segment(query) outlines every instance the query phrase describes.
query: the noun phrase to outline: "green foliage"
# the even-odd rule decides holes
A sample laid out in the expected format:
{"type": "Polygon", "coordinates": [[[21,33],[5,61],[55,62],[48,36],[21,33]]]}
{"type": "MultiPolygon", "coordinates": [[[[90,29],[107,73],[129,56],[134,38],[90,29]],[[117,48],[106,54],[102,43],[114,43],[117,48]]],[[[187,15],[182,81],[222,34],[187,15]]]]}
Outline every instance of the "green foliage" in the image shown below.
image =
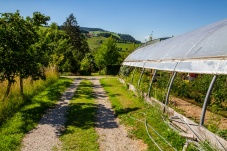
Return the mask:
{"type": "Polygon", "coordinates": [[[73,47],[73,48],[68,50],[64,55],[65,57],[62,64],[62,70],[65,72],[71,72],[76,73],[80,68],[80,63],[83,59],[85,56],[85,54],[89,52],[89,48],[85,37],[81,32],[80,30],[77,22],[76,19],[73,14],[70,14],[69,16],[63,24],[62,28],[65,32],[70,38],[70,41],[73,47]]]}
{"type": "Polygon", "coordinates": [[[95,116],[97,108],[95,104],[94,99],[92,88],[92,83],[87,80],[83,80],[80,84],[78,88],[75,93],[75,95],[71,101],[70,102],[70,107],[67,114],[67,120],[66,125],[67,127],[63,134],[60,138],[62,140],[63,144],[63,150],[71,150],[86,151],[90,150],[94,151],[99,150],[99,146],[97,142],[98,136],[94,128],[95,120],[95,116]]]}
{"type": "Polygon", "coordinates": [[[104,68],[106,68],[107,65],[115,65],[119,63],[119,59],[120,55],[117,48],[115,40],[111,37],[109,37],[107,41],[105,41],[97,51],[95,54],[95,62],[97,66],[100,70],[104,68]]]}
{"type": "Polygon", "coordinates": [[[59,30],[57,24],[55,23],[53,23],[49,26],[51,27],[44,30],[40,30],[39,33],[42,40],[39,41],[39,45],[41,46],[42,50],[38,51],[41,52],[45,50],[46,54],[45,58],[40,58],[40,60],[46,61],[46,65],[48,65],[56,70],[57,70],[62,67],[60,66],[62,62],[65,58],[65,53],[69,51],[73,48],[72,43],[71,45],[69,36],[59,30]],[[46,51],[45,49],[46,47],[46,51]]]}
{"type": "MultiPolygon", "coordinates": [[[[8,80],[8,88],[5,94],[6,97],[9,94],[11,85],[14,81],[16,75],[19,75],[21,79],[20,81],[21,85],[21,92],[23,95],[23,83],[22,79],[31,76],[38,76],[38,77],[42,76],[42,72],[40,72],[40,64],[41,64],[40,60],[35,57],[37,53],[36,49],[32,49],[31,46],[37,42],[39,37],[36,31],[38,25],[46,23],[49,19],[49,17],[43,15],[37,12],[33,13],[33,18],[27,18],[26,20],[22,17],[20,15],[19,11],[13,13],[7,13],[1,14],[0,23],[1,21],[0,28],[0,35],[1,33],[0,42],[0,61],[1,59],[0,66],[0,76],[1,81],[8,80]]],[[[39,56],[42,57],[42,53],[40,53],[39,56]]]]}
{"type": "Polygon", "coordinates": [[[33,16],[32,18],[28,17],[26,19],[31,21],[35,26],[46,25],[47,25],[47,21],[51,20],[50,19],[50,17],[48,16],[44,16],[46,15],[39,13],[41,12],[35,12],[34,11],[33,16]]]}
{"type": "Polygon", "coordinates": [[[37,95],[33,95],[29,98],[27,99],[25,104],[20,109],[20,110],[15,113],[13,117],[9,118],[3,123],[0,126],[0,150],[4,151],[19,150],[21,146],[20,145],[22,140],[26,133],[33,129],[37,124],[40,119],[43,115],[46,109],[47,109],[54,105],[59,98],[62,92],[69,86],[72,81],[72,79],[68,79],[62,78],[53,84],[54,83],[46,83],[39,91],[37,95]]]}
{"type": "Polygon", "coordinates": [[[127,77],[131,74],[130,73],[134,68],[135,67],[127,66],[121,66],[120,70],[120,74],[118,74],[122,77],[127,77]]]}
{"type": "Polygon", "coordinates": [[[91,75],[92,70],[94,67],[94,57],[91,53],[87,53],[81,63],[81,68],[80,66],[81,71],[80,72],[84,71],[83,72],[85,73],[81,75],[91,75]]]}
{"type": "MultiPolygon", "coordinates": [[[[193,81],[185,80],[187,73],[178,73],[173,83],[170,94],[180,98],[182,98],[202,107],[202,105],[210,83],[212,79],[212,75],[198,75],[193,81]]],[[[226,98],[227,94],[227,84],[226,79],[227,79],[225,75],[219,75],[212,91],[209,101],[208,106],[208,110],[214,113],[219,114],[227,118],[227,111],[226,113],[227,106],[227,102],[226,98]]],[[[167,88],[171,78],[172,74],[171,72],[158,71],[154,81],[152,85],[151,92],[151,96],[162,102],[164,101],[167,92],[167,88]]],[[[121,72],[125,81],[131,83],[137,87],[138,81],[141,73],[141,69],[131,70],[132,67],[122,67],[121,72]],[[134,73],[134,77],[132,82],[133,73],[134,73]]],[[[219,135],[225,139],[226,133],[227,135],[226,131],[221,131],[218,127],[220,119],[214,117],[214,120],[206,125],[209,130],[219,135]]],[[[140,86],[140,91],[147,93],[151,77],[149,73],[150,71],[145,70],[140,86]]]]}

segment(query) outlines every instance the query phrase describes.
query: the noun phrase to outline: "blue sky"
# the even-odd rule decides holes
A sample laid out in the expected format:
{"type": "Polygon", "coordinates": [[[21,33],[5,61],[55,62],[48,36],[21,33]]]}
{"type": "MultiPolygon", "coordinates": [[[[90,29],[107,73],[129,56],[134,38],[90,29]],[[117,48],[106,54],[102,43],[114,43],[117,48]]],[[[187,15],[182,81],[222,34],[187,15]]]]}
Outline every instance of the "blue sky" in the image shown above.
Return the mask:
{"type": "Polygon", "coordinates": [[[227,18],[227,0],[60,0],[0,0],[0,13],[9,12],[14,12],[19,9],[22,16],[31,16],[34,11],[38,11],[51,17],[51,22],[55,22],[60,26],[72,12],[77,20],[79,25],[85,27],[91,27],[102,28],[106,30],[124,34],[131,34],[136,40],[144,41],[147,36],[151,35],[153,30],[153,37],[155,38],[172,36],[172,35],[176,36],[220,20],[227,18]]]}

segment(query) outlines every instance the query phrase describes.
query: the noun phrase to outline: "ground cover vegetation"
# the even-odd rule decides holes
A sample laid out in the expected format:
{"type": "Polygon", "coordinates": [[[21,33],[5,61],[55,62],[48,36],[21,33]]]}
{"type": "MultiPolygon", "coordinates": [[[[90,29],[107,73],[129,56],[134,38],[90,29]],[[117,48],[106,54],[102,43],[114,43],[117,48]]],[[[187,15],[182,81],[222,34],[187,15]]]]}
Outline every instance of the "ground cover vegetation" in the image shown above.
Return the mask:
{"type": "MultiPolygon", "coordinates": [[[[13,106],[8,107],[6,112],[1,112],[1,118],[4,118],[4,122],[1,122],[0,127],[0,150],[5,151],[20,150],[22,140],[26,133],[27,133],[34,128],[47,109],[53,107],[59,99],[61,95],[71,83],[73,79],[61,78],[60,79],[44,84],[44,82],[40,80],[33,83],[40,88],[38,90],[27,86],[31,85],[29,80],[25,82],[30,84],[25,84],[26,91],[32,96],[27,98],[23,105],[19,105],[21,102],[21,100],[10,100],[8,103],[13,106]],[[9,117],[9,112],[15,113],[9,117]],[[15,112],[15,106],[18,106],[16,110],[15,112]]],[[[17,91],[18,85],[11,91],[17,91]]],[[[4,109],[4,106],[1,106],[1,109],[4,109]]]]}
{"type": "Polygon", "coordinates": [[[94,151],[99,150],[99,146],[97,142],[98,136],[94,128],[95,128],[95,116],[97,108],[94,101],[95,99],[93,95],[93,85],[90,81],[86,80],[83,80],[80,84],[78,88],[75,93],[75,95],[71,101],[70,102],[70,107],[68,111],[66,117],[67,115],[66,129],[60,138],[63,143],[63,150],[70,150],[85,151],[90,150],[94,151]]]}
{"type": "Polygon", "coordinates": [[[115,78],[106,78],[100,80],[102,85],[110,98],[110,100],[118,118],[120,118],[122,124],[125,124],[128,128],[128,136],[134,138],[142,139],[149,146],[147,150],[159,150],[152,140],[150,139],[146,129],[145,122],[147,125],[148,131],[152,138],[159,146],[163,150],[174,150],[174,148],[178,150],[182,150],[182,148],[186,140],[182,138],[173,130],[162,120],[162,112],[156,106],[152,106],[147,104],[140,98],[135,96],[133,92],[128,90],[128,86],[124,86],[115,78]],[[164,140],[158,135],[160,135],[166,140],[164,140]],[[152,130],[152,128],[156,130],[156,132],[152,130]]]}
{"type": "MultiPolygon", "coordinates": [[[[199,106],[202,107],[206,93],[207,93],[208,88],[213,76],[211,75],[206,75],[198,74],[195,79],[190,81],[185,79],[188,73],[178,73],[175,79],[170,93],[171,95],[182,99],[199,106]]],[[[207,109],[213,113],[219,114],[224,117],[227,117],[227,104],[226,106],[227,101],[226,99],[227,93],[226,88],[227,90],[227,85],[226,81],[227,77],[224,75],[219,75],[217,80],[212,91],[207,109]]],[[[144,93],[148,93],[149,86],[152,75],[152,70],[145,70],[139,88],[138,83],[142,70],[141,68],[127,67],[121,67],[121,75],[127,82],[131,83],[139,89],[144,93]]],[[[152,88],[150,92],[151,97],[153,97],[160,101],[164,103],[165,101],[165,96],[167,92],[167,88],[171,78],[172,74],[171,72],[162,71],[158,71],[156,76],[155,81],[152,85],[152,88]]],[[[227,129],[219,129],[218,126],[220,122],[220,118],[214,118],[213,122],[205,124],[205,127],[222,137],[222,138],[227,139],[227,129]]],[[[188,117],[195,121],[199,123],[199,119],[193,119],[192,117],[188,117]]],[[[171,104],[171,100],[169,106],[174,108],[174,104],[171,104]]],[[[184,111],[178,111],[184,114],[184,111]]]]}

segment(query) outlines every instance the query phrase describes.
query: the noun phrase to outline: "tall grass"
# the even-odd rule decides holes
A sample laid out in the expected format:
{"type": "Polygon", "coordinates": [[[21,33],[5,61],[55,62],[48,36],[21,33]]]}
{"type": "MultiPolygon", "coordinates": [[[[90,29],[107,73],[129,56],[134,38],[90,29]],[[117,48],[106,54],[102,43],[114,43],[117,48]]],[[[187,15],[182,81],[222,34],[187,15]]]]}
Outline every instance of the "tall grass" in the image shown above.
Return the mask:
{"type": "Polygon", "coordinates": [[[0,151],[19,151],[21,146],[21,142],[26,133],[33,129],[37,124],[40,119],[48,108],[52,107],[59,99],[60,96],[71,83],[73,79],[61,78],[60,78],[55,82],[50,84],[45,84],[45,88],[42,87],[36,95],[31,96],[31,97],[26,99],[24,104],[19,107],[15,113],[11,113],[12,117],[5,117],[8,119],[4,119],[4,122],[0,124],[0,151]]]}
{"type": "Polygon", "coordinates": [[[24,96],[23,98],[20,94],[20,90],[19,77],[16,77],[16,80],[14,84],[12,85],[10,93],[8,97],[3,101],[4,94],[5,94],[8,82],[6,81],[0,83],[0,124],[10,117],[16,112],[17,112],[21,105],[25,103],[30,97],[36,94],[41,90],[45,88],[48,84],[50,84],[54,82],[58,79],[58,75],[55,71],[51,70],[45,70],[46,80],[38,80],[31,82],[31,78],[25,79],[23,80],[24,88],[24,96]]]}

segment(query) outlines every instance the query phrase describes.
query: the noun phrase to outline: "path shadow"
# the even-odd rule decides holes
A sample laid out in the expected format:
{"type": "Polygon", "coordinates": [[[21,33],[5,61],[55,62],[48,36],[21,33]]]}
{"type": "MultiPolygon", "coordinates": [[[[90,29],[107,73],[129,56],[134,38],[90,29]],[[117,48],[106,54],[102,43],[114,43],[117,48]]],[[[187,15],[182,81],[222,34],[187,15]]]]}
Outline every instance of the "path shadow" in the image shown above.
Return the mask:
{"type": "Polygon", "coordinates": [[[99,128],[109,129],[113,128],[117,128],[119,127],[117,122],[115,121],[116,117],[114,111],[111,110],[107,108],[103,105],[102,104],[98,104],[98,108],[96,118],[97,122],[96,123],[96,127],[99,128]]]}

